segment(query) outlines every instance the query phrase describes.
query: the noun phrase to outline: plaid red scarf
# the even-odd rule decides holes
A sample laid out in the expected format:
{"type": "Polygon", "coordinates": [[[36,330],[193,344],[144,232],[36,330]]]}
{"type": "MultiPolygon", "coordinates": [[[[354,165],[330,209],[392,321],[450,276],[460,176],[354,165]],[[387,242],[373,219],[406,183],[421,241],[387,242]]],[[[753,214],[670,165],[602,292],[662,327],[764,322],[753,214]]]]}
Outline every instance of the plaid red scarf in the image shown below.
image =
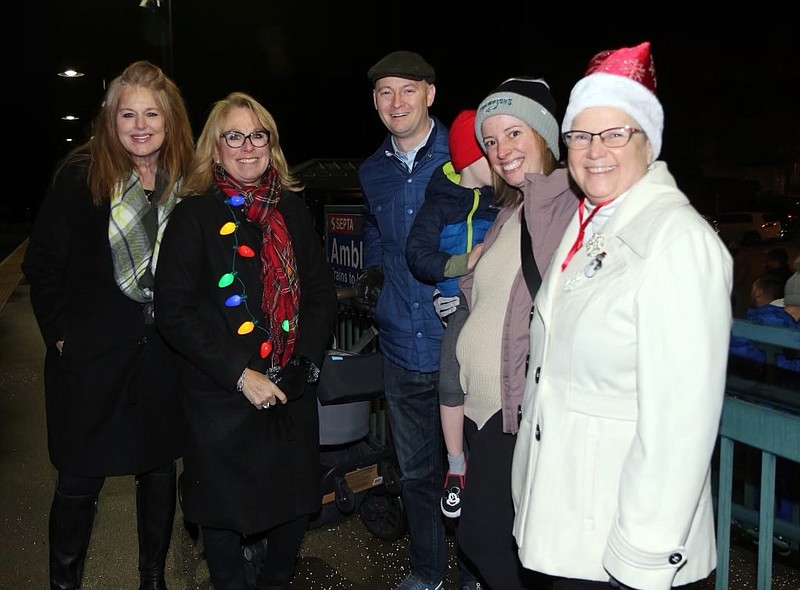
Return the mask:
{"type": "Polygon", "coordinates": [[[215,166],[214,172],[216,184],[229,197],[240,193],[245,199],[245,216],[250,222],[258,224],[262,228],[263,240],[260,256],[262,264],[261,270],[263,286],[262,310],[269,323],[270,338],[272,342],[274,365],[284,366],[291,356],[297,336],[300,286],[296,268],[296,261],[289,233],[283,215],[276,209],[281,197],[281,183],[277,172],[271,162],[256,186],[244,186],[228,175],[220,165],[215,166]],[[289,331],[282,329],[285,324],[289,331]]]}

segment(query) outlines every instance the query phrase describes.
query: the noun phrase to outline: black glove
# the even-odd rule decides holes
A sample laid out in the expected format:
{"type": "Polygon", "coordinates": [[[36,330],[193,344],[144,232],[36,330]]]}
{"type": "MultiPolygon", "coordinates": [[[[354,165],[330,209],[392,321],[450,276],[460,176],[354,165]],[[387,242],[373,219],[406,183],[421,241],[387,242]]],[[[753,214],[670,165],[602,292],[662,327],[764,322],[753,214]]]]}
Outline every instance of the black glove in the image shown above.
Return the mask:
{"type": "Polygon", "coordinates": [[[304,394],[308,377],[308,371],[306,367],[299,364],[294,365],[288,364],[280,370],[274,381],[287,397],[288,403],[300,398],[304,394]]]}
{"type": "Polygon", "coordinates": [[[383,268],[379,265],[374,265],[367,268],[356,280],[354,285],[357,296],[365,300],[369,303],[373,305],[377,302],[379,296],[383,285],[383,268]]]}
{"type": "Polygon", "coordinates": [[[306,383],[317,383],[320,375],[320,370],[307,356],[300,354],[292,354],[290,358],[283,367],[275,367],[268,370],[267,375],[283,392],[287,397],[287,401],[292,401],[300,398],[304,394],[306,383]]]}

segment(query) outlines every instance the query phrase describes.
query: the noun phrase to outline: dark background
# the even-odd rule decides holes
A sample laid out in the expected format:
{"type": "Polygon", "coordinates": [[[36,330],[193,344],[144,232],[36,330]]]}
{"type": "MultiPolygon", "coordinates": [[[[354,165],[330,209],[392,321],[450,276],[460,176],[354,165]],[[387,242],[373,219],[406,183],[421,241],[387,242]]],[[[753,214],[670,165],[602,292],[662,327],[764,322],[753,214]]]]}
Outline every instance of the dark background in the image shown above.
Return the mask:
{"type": "Polygon", "coordinates": [[[170,73],[185,94],[195,134],[199,134],[211,103],[236,89],[253,94],[275,115],[288,161],[293,167],[313,158],[364,158],[375,150],[386,133],[373,107],[366,70],[386,53],[398,49],[418,50],[437,71],[437,97],[431,112],[448,124],[461,108],[473,108],[501,81],[515,75],[534,75],[547,79],[563,113],[572,86],[582,75],[588,61],[597,51],[651,41],[658,81],[658,94],[667,113],[662,157],[687,190],[705,176],[727,176],[737,169],[743,186],[764,188],[763,176],[773,175],[787,189],[800,158],[800,124],[797,110],[800,46],[800,27],[772,23],[767,27],[749,24],[734,28],[720,24],[672,27],[630,24],[632,15],[620,15],[615,24],[605,26],[600,20],[565,18],[580,8],[563,4],[560,19],[545,18],[534,3],[485,4],[472,14],[457,13],[453,4],[439,15],[422,3],[351,5],[347,3],[296,2],[280,4],[263,0],[161,0],[161,6],[139,7],[139,0],[68,0],[24,5],[29,18],[23,26],[32,32],[16,50],[25,54],[25,87],[36,92],[7,92],[4,101],[22,134],[36,133],[36,172],[22,196],[5,197],[1,211],[13,216],[33,216],[54,164],[72,146],[65,139],[85,140],[107,83],[135,59],[151,59],[170,73]],[[69,80],[55,75],[69,66],[87,73],[84,77],[69,80]],[[35,100],[45,101],[34,117],[28,115],[35,100]],[[79,121],[61,121],[64,114],[78,115],[79,121]],[[754,167],[761,169],[758,180],[748,179],[754,167]]]}

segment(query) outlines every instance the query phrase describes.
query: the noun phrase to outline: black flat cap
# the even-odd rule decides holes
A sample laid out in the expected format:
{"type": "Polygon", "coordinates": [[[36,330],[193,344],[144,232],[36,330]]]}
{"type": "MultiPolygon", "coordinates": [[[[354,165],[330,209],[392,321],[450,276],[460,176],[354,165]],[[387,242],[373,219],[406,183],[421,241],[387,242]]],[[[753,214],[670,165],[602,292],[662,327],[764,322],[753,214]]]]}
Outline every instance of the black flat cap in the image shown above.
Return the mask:
{"type": "Polygon", "coordinates": [[[374,84],[376,80],[385,77],[396,77],[419,81],[424,80],[429,83],[434,83],[435,79],[435,72],[433,67],[418,54],[414,52],[400,50],[387,55],[369,69],[367,75],[370,81],[374,84]]]}

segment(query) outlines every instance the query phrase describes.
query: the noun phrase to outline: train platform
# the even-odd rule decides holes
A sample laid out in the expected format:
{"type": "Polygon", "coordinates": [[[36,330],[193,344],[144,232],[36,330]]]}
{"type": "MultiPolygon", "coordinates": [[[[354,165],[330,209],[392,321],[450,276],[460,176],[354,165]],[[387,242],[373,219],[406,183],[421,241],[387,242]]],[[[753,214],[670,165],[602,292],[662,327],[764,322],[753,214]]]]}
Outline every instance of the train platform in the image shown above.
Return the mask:
{"type": "MultiPolygon", "coordinates": [[[[29,287],[23,277],[16,276],[22,251],[14,247],[3,263],[17,268],[0,268],[0,282],[5,277],[14,282],[0,308],[0,557],[0,590],[48,589],[48,513],[57,474],[49,462],[46,445],[43,372],[44,346],[29,302],[29,287]]],[[[385,541],[370,534],[357,514],[339,518],[309,531],[302,547],[292,588],[296,590],[391,590],[408,573],[407,536],[395,541],[385,541]]],[[[134,477],[114,477],[108,479],[100,496],[93,534],[85,569],[83,590],[135,590],[138,586],[134,477]]],[[[202,543],[185,524],[178,508],[167,565],[166,578],[170,590],[212,590],[202,552],[202,543]]],[[[736,538],[731,553],[730,590],[755,590],[757,554],[752,540],[736,538]]],[[[785,557],[776,554],[772,579],[773,590],[800,590],[800,560],[796,554],[785,557]]],[[[449,568],[444,589],[457,590],[457,567],[453,537],[451,533],[448,537],[449,568]]],[[[691,586],[691,590],[714,590],[714,574],[708,580],[691,586]]]]}

